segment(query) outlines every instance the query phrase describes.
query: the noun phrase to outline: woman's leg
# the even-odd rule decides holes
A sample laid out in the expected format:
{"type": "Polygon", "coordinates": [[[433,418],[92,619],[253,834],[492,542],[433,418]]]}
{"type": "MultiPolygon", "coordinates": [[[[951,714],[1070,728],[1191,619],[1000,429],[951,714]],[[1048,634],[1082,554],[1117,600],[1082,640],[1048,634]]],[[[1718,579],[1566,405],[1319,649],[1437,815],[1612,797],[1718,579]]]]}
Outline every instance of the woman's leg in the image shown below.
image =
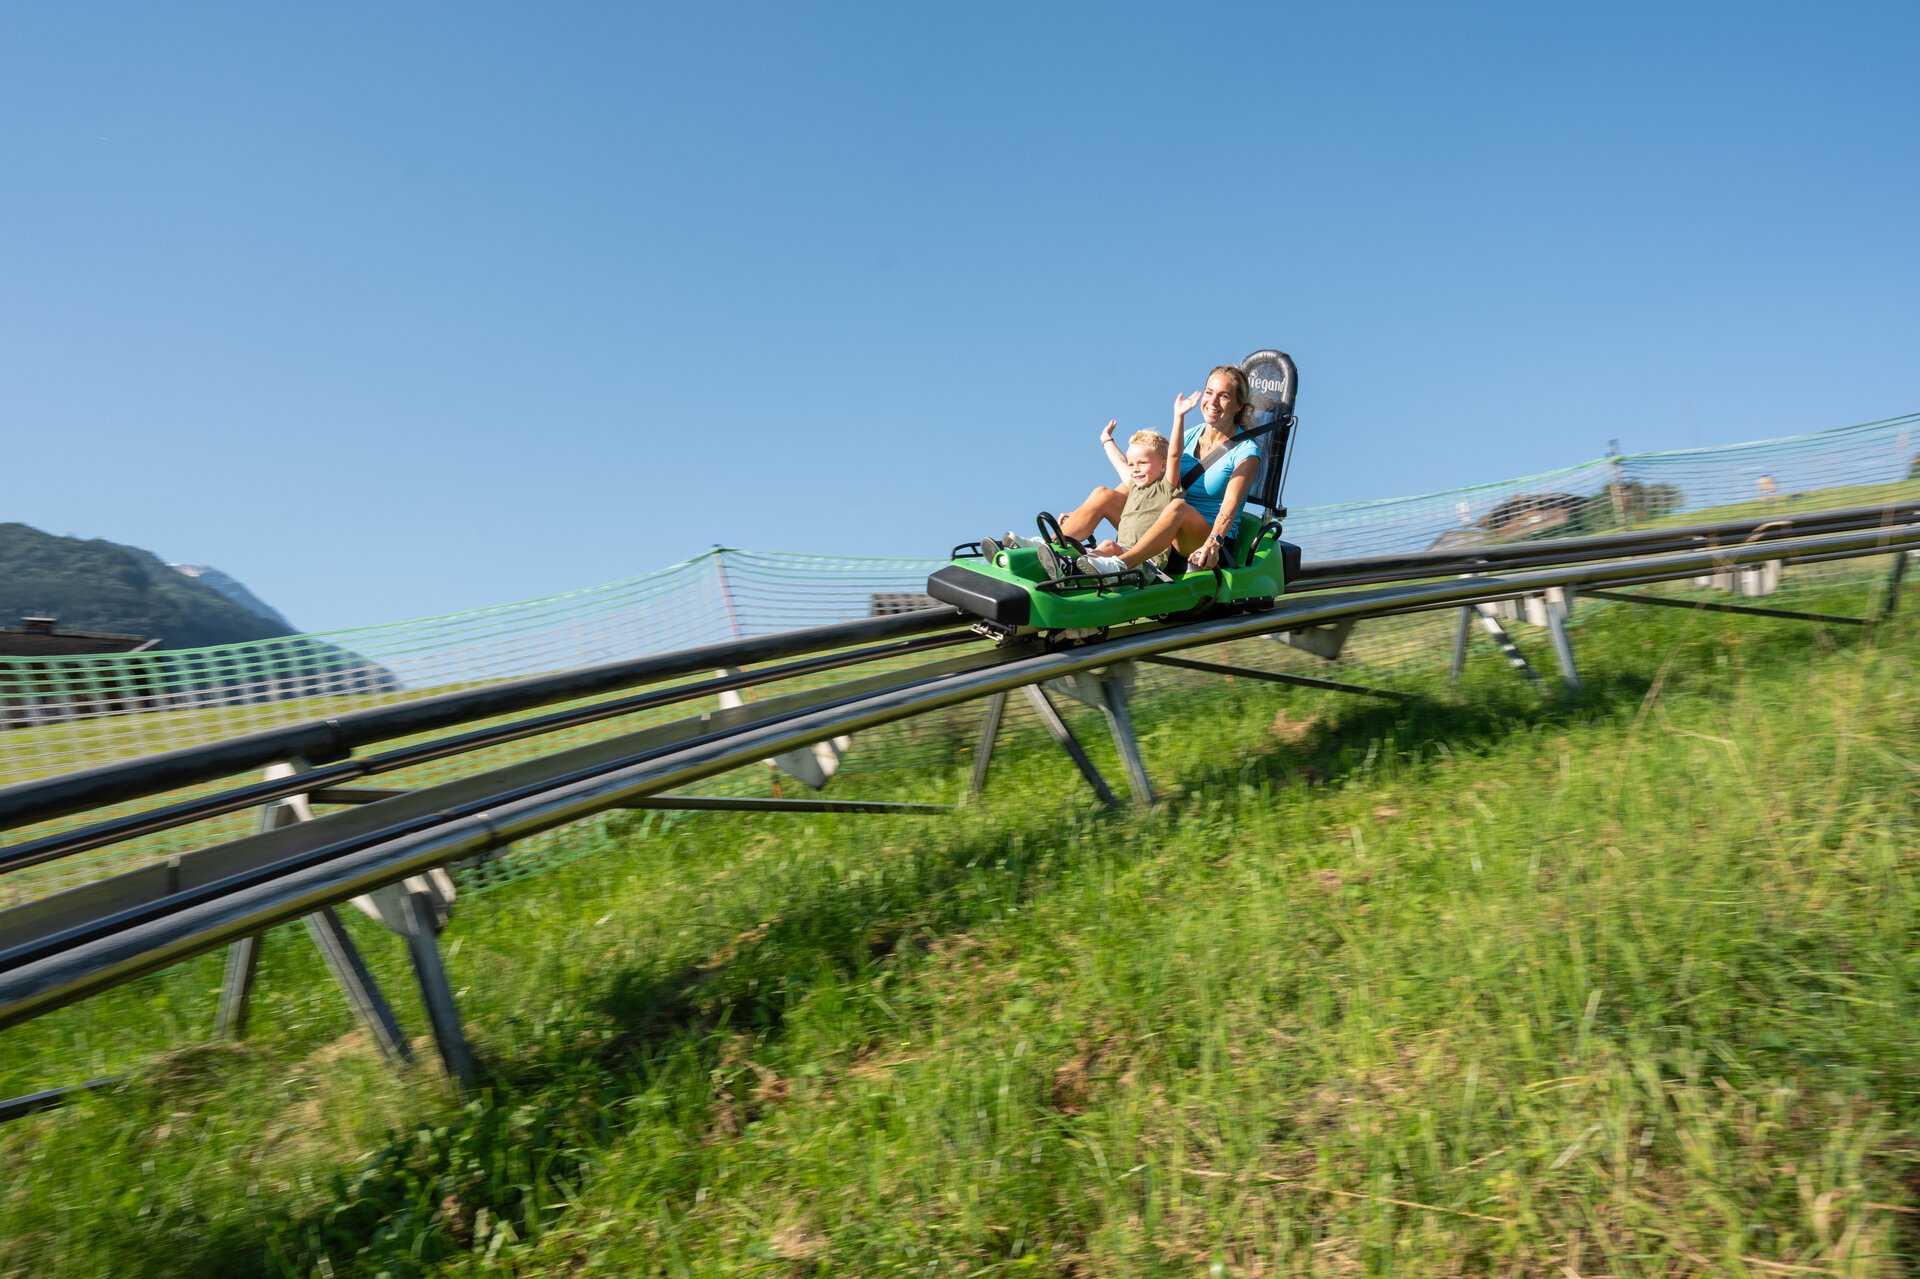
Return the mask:
{"type": "Polygon", "coordinates": [[[1103,519],[1116,526],[1123,512],[1128,493],[1126,488],[1096,487],[1082,505],[1060,519],[1061,530],[1069,537],[1080,541],[1090,537],[1103,519]]]}
{"type": "Polygon", "coordinates": [[[1178,549],[1183,556],[1200,547],[1212,533],[1211,523],[1182,499],[1175,499],[1168,504],[1159,517],[1137,544],[1121,557],[1128,567],[1137,567],[1170,547],[1178,549]]]}

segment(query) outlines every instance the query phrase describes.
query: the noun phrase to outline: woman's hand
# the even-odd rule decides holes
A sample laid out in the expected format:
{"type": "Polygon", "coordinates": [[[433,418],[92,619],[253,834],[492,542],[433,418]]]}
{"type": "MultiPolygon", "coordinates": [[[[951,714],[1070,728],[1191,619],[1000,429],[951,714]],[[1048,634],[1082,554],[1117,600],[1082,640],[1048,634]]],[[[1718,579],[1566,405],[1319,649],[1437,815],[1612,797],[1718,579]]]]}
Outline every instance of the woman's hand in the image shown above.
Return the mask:
{"type": "Polygon", "coordinates": [[[1117,419],[1108,422],[1101,433],[1100,439],[1103,444],[1107,444],[1112,442],[1117,426],[1117,419]]]}
{"type": "Polygon", "coordinates": [[[1186,558],[1190,567],[1203,570],[1211,568],[1218,555],[1218,544],[1211,537],[1186,558]]]}
{"type": "Polygon", "coordinates": [[[1175,418],[1181,418],[1200,404],[1202,397],[1202,392],[1195,392],[1189,395],[1177,397],[1174,407],[1175,418]]]}

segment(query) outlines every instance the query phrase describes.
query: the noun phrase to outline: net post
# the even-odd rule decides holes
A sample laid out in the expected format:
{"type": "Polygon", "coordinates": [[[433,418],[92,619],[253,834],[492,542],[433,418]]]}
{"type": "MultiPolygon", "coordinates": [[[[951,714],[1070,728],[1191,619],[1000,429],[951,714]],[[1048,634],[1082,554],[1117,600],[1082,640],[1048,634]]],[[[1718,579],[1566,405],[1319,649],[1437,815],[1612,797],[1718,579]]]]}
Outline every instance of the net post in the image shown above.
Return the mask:
{"type": "Polygon", "coordinates": [[[732,638],[739,639],[743,636],[724,559],[727,548],[719,544],[715,544],[712,551],[717,583],[732,638]]]}

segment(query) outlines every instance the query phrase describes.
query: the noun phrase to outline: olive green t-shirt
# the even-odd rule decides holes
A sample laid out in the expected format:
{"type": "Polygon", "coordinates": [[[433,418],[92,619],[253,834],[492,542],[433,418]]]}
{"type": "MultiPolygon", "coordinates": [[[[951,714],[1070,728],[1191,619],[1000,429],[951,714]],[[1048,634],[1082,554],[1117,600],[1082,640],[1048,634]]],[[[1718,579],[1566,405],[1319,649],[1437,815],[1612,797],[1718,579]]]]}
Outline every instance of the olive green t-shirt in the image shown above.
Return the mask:
{"type": "Polygon", "coordinates": [[[1168,505],[1180,493],[1170,467],[1168,473],[1153,483],[1131,489],[1117,525],[1117,543],[1131,549],[1146,534],[1168,505]]]}

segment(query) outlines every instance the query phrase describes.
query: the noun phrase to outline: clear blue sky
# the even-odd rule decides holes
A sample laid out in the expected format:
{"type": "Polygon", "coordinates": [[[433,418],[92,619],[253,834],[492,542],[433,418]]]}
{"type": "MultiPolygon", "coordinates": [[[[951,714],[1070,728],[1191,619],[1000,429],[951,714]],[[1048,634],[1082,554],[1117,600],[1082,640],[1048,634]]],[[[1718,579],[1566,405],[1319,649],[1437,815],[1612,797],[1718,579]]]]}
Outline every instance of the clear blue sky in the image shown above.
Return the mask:
{"type": "Polygon", "coordinates": [[[1157,429],[1209,365],[1277,344],[1300,361],[1304,431],[1288,497],[1295,507],[1422,491],[1561,465],[1603,452],[1736,442],[1920,409],[1920,5],[1113,6],[9,5],[0,17],[0,517],[223,567],[306,628],[332,628],[476,607],[623,578],[724,542],[763,549],[923,556],[1071,503],[1108,473],[1094,440],[1106,418],[1157,429]]]}

